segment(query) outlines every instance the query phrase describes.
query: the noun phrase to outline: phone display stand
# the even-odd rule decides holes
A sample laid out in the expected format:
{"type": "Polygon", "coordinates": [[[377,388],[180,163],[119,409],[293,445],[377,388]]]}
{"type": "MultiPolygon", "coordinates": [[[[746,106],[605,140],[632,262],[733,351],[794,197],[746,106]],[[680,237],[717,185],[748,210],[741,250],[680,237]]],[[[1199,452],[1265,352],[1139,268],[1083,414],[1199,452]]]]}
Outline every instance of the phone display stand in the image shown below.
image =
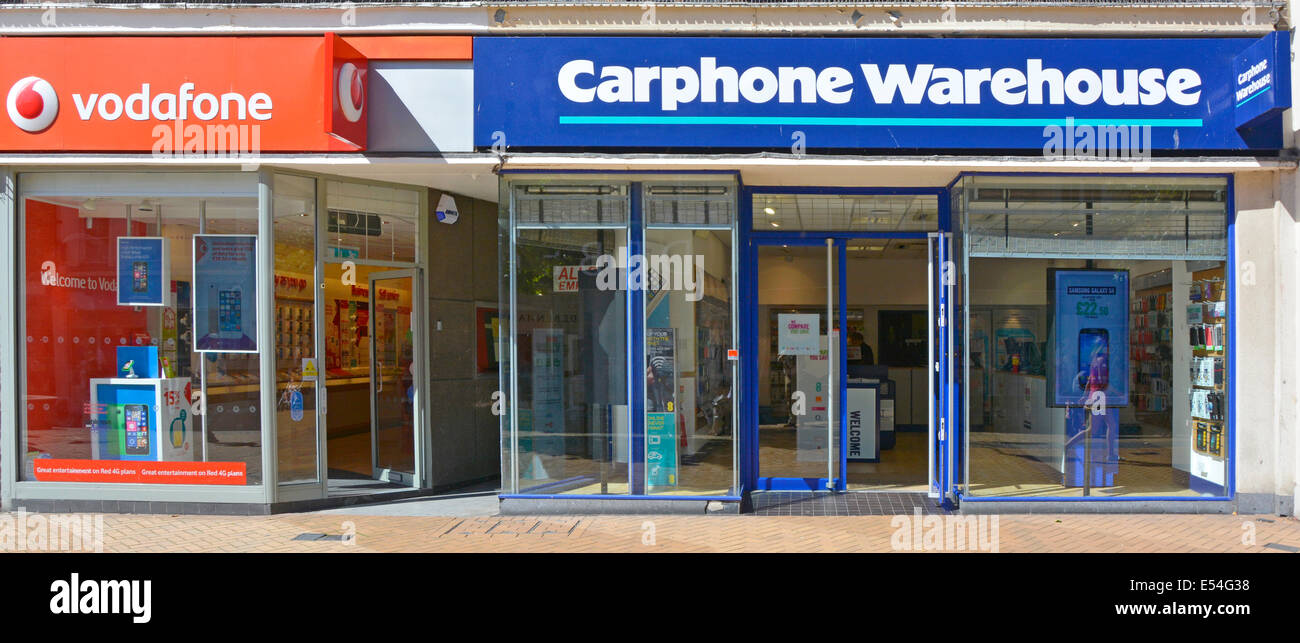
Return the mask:
{"type": "Polygon", "coordinates": [[[194,422],[185,390],[190,378],[161,378],[156,347],[121,347],[117,349],[117,369],[120,374],[127,363],[131,363],[135,377],[93,378],[89,380],[90,390],[92,460],[153,461],[193,461],[194,422]]]}

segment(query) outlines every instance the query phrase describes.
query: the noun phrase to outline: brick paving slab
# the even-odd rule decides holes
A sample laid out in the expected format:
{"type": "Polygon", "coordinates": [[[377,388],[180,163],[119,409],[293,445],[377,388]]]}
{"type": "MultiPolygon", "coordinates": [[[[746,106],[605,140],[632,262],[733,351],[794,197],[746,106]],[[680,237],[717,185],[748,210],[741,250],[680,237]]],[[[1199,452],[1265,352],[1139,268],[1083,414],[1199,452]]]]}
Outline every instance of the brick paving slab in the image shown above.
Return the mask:
{"type": "MultiPolygon", "coordinates": [[[[918,525],[915,516],[566,516],[454,517],[341,515],[320,513],[265,516],[175,516],[103,515],[104,551],[113,552],[544,552],[865,552],[965,550],[979,539],[945,542],[943,534],[957,535],[955,520],[977,532],[979,516],[923,516],[918,525]],[[336,539],[293,540],[301,534],[322,534],[336,539]]],[[[1291,518],[1218,515],[1072,515],[1010,515],[985,517],[985,544],[993,543],[991,528],[996,518],[996,545],[999,552],[1250,552],[1286,554],[1285,547],[1300,547],[1300,521],[1291,518]]]]}

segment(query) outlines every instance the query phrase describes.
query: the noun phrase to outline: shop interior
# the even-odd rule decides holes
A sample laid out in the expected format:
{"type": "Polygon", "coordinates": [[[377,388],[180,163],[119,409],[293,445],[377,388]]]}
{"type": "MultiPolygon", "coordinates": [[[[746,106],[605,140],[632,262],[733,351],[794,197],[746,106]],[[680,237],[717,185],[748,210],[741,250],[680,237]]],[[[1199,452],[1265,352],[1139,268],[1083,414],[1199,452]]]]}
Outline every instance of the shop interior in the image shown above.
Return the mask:
{"type": "MultiPolygon", "coordinates": [[[[1193,345],[1187,338],[1203,327],[1220,334],[1226,316],[1222,262],[1114,261],[972,259],[970,271],[969,470],[971,495],[1083,495],[1083,484],[1077,444],[1070,444],[1066,408],[1049,407],[1046,398],[1049,312],[1046,275],[1051,268],[1091,268],[1129,271],[1130,279],[1130,405],[1112,410],[1114,427],[1097,427],[1090,459],[1097,471],[1090,495],[1199,495],[1189,476],[1194,471],[1211,480],[1222,472],[1224,451],[1221,413],[1172,392],[1181,389],[1223,395],[1224,340],[1193,345]]],[[[925,379],[927,305],[925,242],[853,241],[848,244],[845,285],[848,303],[845,363],[850,397],[859,375],[885,379],[892,385],[892,400],[881,399],[878,453],[848,458],[846,477],[848,490],[927,491],[927,386],[925,379]]],[[[817,315],[821,340],[825,341],[826,249],[817,247],[765,246],[759,249],[760,364],[768,366],[760,372],[760,476],[816,479],[827,475],[826,424],[815,412],[825,407],[816,387],[825,383],[825,362],[778,354],[776,330],[782,314],[817,315]],[[791,397],[805,377],[810,383],[807,415],[791,415],[791,397]]]]}
{"type": "MultiPolygon", "coordinates": [[[[329,410],[326,416],[330,480],[373,480],[385,470],[408,476],[414,475],[413,361],[414,347],[411,309],[413,286],[410,276],[371,281],[371,276],[394,272],[387,267],[355,266],[357,286],[344,285],[342,264],[326,263],[325,363],[329,410]],[[374,302],[373,318],[371,308],[372,286],[374,302]]],[[[384,477],[381,481],[410,486],[410,481],[400,477],[395,481],[384,477]]]]}
{"type": "MultiPolygon", "coordinates": [[[[25,250],[28,262],[25,324],[32,341],[27,344],[25,450],[29,461],[22,478],[31,480],[31,459],[48,458],[87,460],[152,458],[185,461],[242,463],[248,485],[260,482],[262,470],[258,354],[254,352],[197,352],[195,345],[192,289],[194,236],[198,234],[245,235],[257,233],[257,201],[256,197],[42,196],[25,199],[25,250]],[[142,416],[137,421],[155,431],[151,436],[122,436],[122,449],[114,445],[114,434],[124,432],[112,416],[114,404],[98,401],[94,395],[112,378],[132,377],[118,366],[121,348],[157,348],[156,376],[175,394],[206,402],[207,413],[172,417],[165,428],[142,416]],[[118,304],[116,255],[118,237],[164,237],[166,242],[163,261],[169,282],[157,305],[127,306],[118,304]],[[140,456],[126,440],[139,440],[140,456]]],[[[156,368],[142,363],[134,366],[142,375],[156,368]]]]}
{"type": "MultiPolygon", "coordinates": [[[[1226,293],[1223,262],[1203,261],[1004,259],[971,259],[970,309],[969,490],[970,495],[1063,496],[1090,496],[1189,496],[1221,494],[1226,470],[1226,293]],[[1084,451],[1072,421],[1080,409],[1046,405],[1047,371],[1053,367],[1048,352],[1050,328],[1046,273],[1053,268],[1082,268],[1128,272],[1128,405],[1094,415],[1090,453],[1084,451]]],[[[1114,337],[1102,336],[1098,341],[1117,344],[1114,337]]]]}
{"type": "Polygon", "coordinates": [[[415,190],[337,181],[326,182],[327,211],[323,222],[308,214],[314,209],[315,181],[307,177],[279,176],[276,183],[275,232],[276,240],[275,305],[278,412],[279,470],[281,484],[316,480],[316,384],[323,379],[326,388],[324,420],[328,494],[343,495],[409,488],[415,484],[415,329],[416,247],[419,237],[419,194],[415,190]],[[317,234],[325,236],[321,288],[313,288],[317,234]],[[318,340],[323,342],[323,360],[318,353],[318,340]],[[318,324],[316,310],[324,310],[318,324]]]}
{"type": "Polygon", "coordinates": [[[848,419],[843,487],[851,491],[927,491],[929,389],[927,379],[929,300],[927,281],[931,245],[925,234],[938,228],[938,199],[933,195],[757,194],[754,198],[754,225],[757,253],[759,477],[810,480],[840,477],[839,425],[828,437],[827,414],[848,419]],[[834,402],[848,408],[833,408],[826,391],[831,368],[837,381],[845,374],[846,396],[834,402]],[[838,230],[865,235],[845,240],[830,250],[817,236],[818,230],[838,230]],[[846,347],[828,359],[827,333],[828,293],[834,301],[833,341],[846,347]],[[818,347],[798,345],[798,329],[816,327],[818,347]],[[796,244],[782,233],[805,232],[815,245],[796,244]],[[839,330],[841,313],[846,329],[839,330]]]}
{"type": "MultiPolygon", "coordinates": [[[[965,493],[975,496],[1165,497],[1223,495],[1227,468],[1227,287],[1221,255],[1226,247],[1223,179],[1185,179],[1159,192],[1146,186],[1035,177],[1013,179],[1019,190],[978,191],[969,216],[972,256],[959,272],[955,290],[954,383],[967,424],[965,460],[957,462],[956,480],[969,480],[965,493]],[[1053,377],[1064,380],[1089,370],[1058,356],[1071,352],[1053,344],[1053,306],[1062,300],[1048,286],[1056,270],[1100,271],[1124,282],[1110,303],[1126,310],[1111,320],[1114,329],[1079,328],[1077,354],[1103,354],[1111,408],[1100,409],[1083,394],[1053,405],[1048,397],[1053,377]]],[[[924,229],[928,207],[917,198],[758,194],[753,206],[757,244],[759,447],[759,477],[813,481],[839,476],[841,449],[846,450],[845,487],[851,491],[928,491],[928,434],[927,329],[931,316],[927,280],[931,243],[924,236],[899,234],[924,229]],[[847,395],[833,400],[825,394],[829,371],[847,374],[847,395]],[[840,430],[828,433],[827,415],[847,418],[848,444],[839,444],[840,430]],[[834,353],[828,350],[827,286],[834,299],[834,353]],[[842,247],[827,248],[817,230],[840,230],[842,247]],[[878,233],[871,237],[842,239],[858,231],[878,233]]]]}
{"type": "MultiPolygon", "coordinates": [[[[875,421],[852,414],[863,411],[855,405],[847,411],[853,422],[864,422],[872,435],[862,437],[866,444],[848,454],[845,480],[847,490],[927,491],[928,388],[926,380],[928,300],[927,282],[927,243],[925,239],[860,239],[847,242],[845,261],[846,328],[844,361],[850,398],[856,395],[862,382],[882,383],[878,388],[867,389],[876,397],[869,407],[879,413],[875,421]]],[[[815,478],[827,476],[826,423],[818,414],[825,402],[818,393],[819,385],[825,386],[825,363],[810,356],[781,354],[777,330],[783,314],[817,315],[819,335],[826,335],[826,248],[782,245],[758,248],[759,336],[759,427],[760,475],[766,477],[815,478]],[[792,396],[802,389],[807,405],[804,415],[791,414],[792,396]],[[811,386],[799,383],[801,378],[810,380],[811,386]]],[[[831,442],[838,458],[838,434],[831,442]]]]}
{"type": "Polygon", "coordinates": [[[626,205],[624,185],[546,186],[545,191],[528,186],[515,187],[521,225],[514,240],[514,348],[517,361],[517,451],[511,455],[519,493],[691,495],[730,495],[735,488],[734,362],[726,358],[733,345],[733,250],[734,186],[715,184],[706,186],[646,186],[646,209],[651,227],[644,232],[644,289],[628,297],[625,269],[603,275],[599,266],[627,253],[626,227],[582,228],[570,223],[584,219],[619,221],[626,205]],[[644,438],[634,443],[629,434],[628,367],[628,299],[640,304],[645,344],[644,438]],[[548,221],[571,222],[564,228],[541,227],[548,221]]]}
{"type": "Polygon", "coordinates": [[[28,415],[23,425],[27,480],[34,480],[33,463],[38,459],[235,463],[243,475],[239,484],[262,483],[262,358],[275,360],[278,483],[318,483],[316,385],[324,377],[334,412],[326,415],[330,493],[412,487],[417,472],[415,439],[418,274],[415,270],[421,191],[326,180],[327,220],[316,219],[317,180],[313,177],[276,175],[273,208],[274,274],[256,278],[253,248],[259,229],[255,179],[248,181],[248,196],[149,196],[148,189],[134,195],[129,177],[120,177],[104,190],[113,196],[80,196],[68,187],[86,183],[87,178],[52,174],[27,182],[35,194],[25,199],[26,304],[24,321],[31,340],[26,350],[28,415]],[[195,297],[196,285],[217,272],[195,263],[195,249],[224,236],[249,248],[235,285],[207,297],[195,297]],[[274,291],[274,346],[257,346],[257,291],[269,283],[274,291]],[[134,238],[156,251],[133,263],[120,262],[121,241],[134,238]],[[314,288],[318,235],[333,260],[322,262],[324,284],[314,288]],[[148,295],[149,302],[121,302],[120,297],[148,295]],[[195,338],[197,325],[213,328],[212,334],[195,338]],[[318,292],[325,323],[317,324],[318,292]],[[120,288],[123,265],[133,268],[120,288]],[[318,339],[324,347],[324,360],[317,360],[318,339]]]}

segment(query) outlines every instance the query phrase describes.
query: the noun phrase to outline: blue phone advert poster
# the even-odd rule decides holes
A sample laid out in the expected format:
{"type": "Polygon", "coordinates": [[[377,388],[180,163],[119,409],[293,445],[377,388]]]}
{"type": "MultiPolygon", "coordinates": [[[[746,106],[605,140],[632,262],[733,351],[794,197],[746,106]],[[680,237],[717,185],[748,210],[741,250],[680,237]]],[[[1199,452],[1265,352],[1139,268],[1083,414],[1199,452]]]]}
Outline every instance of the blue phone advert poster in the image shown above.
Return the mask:
{"type": "Polygon", "coordinates": [[[117,281],[118,305],[139,306],[166,306],[165,298],[169,291],[166,257],[166,239],[161,237],[118,237],[117,242],[117,281]]]}
{"type": "Polygon", "coordinates": [[[1086,406],[1096,391],[1103,391],[1107,408],[1128,406],[1128,333],[1129,277],[1127,270],[1055,269],[1048,273],[1049,302],[1052,307],[1052,358],[1049,370],[1050,406],[1086,406]]]}
{"type": "Polygon", "coordinates": [[[256,352],[257,287],[256,276],[256,254],[257,239],[255,235],[194,235],[194,334],[196,351],[231,352],[256,352]]]}

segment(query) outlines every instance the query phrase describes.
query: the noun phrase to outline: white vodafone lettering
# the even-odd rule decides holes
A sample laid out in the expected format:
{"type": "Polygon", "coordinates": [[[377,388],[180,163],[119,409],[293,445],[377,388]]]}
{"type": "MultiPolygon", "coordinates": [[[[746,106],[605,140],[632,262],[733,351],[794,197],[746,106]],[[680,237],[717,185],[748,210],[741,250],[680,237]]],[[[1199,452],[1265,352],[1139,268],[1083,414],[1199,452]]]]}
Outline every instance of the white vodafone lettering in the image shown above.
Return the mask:
{"type": "Polygon", "coordinates": [[[196,91],[195,83],[187,82],[180,85],[176,92],[154,92],[150,83],[142,83],[139,91],[123,97],[116,93],[73,94],[73,100],[79,119],[87,121],[97,114],[103,120],[114,121],[124,116],[130,120],[141,121],[153,120],[168,121],[195,119],[201,121],[222,120],[220,121],[243,120],[268,121],[273,116],[273,101],[267,93],[259,92],[246,96],[235,91],[217,94],[196,91]]]}

